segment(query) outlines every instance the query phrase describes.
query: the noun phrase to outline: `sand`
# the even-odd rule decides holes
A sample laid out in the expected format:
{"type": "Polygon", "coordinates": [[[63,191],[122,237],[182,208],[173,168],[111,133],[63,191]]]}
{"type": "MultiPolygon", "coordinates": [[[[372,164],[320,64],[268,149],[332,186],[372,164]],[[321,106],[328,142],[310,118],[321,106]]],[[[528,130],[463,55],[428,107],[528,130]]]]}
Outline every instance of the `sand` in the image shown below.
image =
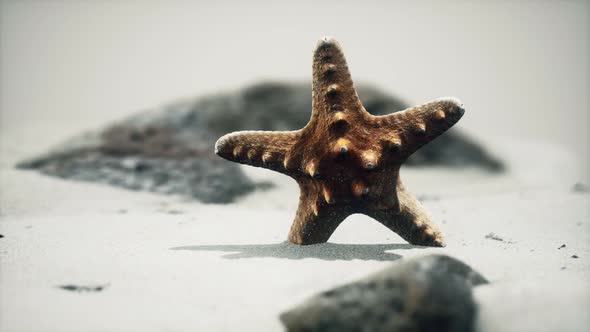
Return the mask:
{"type": "Polygon", "coordinates": [[[586,331],[590,322],[590,194],[570,191],[576,181],[590,181],[588,171],[588,64],[588,2],[523,2],[439,3],[360,2],[348,6],[327,2],[305,2],[290,9],[260,1],[238,4],[195,2],[171,6],[166,2],[73,2],[1,1],[0,96],[0,265],[0,331],[281,331],[278,314],[316,292],[365,276],[403,258],[433,252],[451,255],[473,266],[493,283],[474,290],[479,307],[478,331],[586,331]],[[342,40],[355,81],[369,81],[416,104],[450,94],[462,98],[468,111],[458,126],[485,144],[508,163],[509,172],[495,177],[475,170],[402,169],[402,177],[411,191],[428,199],[423,202],[447,237],[447,248],[415,248],[368,217],[355,215],[346,220],[327,244],[303,248],[284,243],[298,201],[295,183],[277,174],[249,168],[248,173],[278,183],[275,189],[251,195],[232,205],[208,205],[167,196],[133,192],[97,184],[69,182],[14,168],[15,162],[43,153],[63,139],[179,97],[237,88],[262,78],[309,80],[313,41],[327,33],[342,40]],[[104,286],[101,292],[71,292],[60,285],[104,286]],[[490,233],[504,241],[486,238],[490,233]]]}
{"type": "Polygon", "coordinates": [[[402,169],[402,176],[407,186],[424,199],[423,203],[447,236],[447,248],[423,248],[411,246],[373,220],[363,215],[353,215],[344,222],[327,244],[301,247],[284,242],[297,204],[297,188],[293,181],[279,174],[244,166],[249,175],[278,183],[276,188],[251,195],[232,205],[204,204],[175,197],[133,192],[96,184],[64,181],[28,171],[15,170],[11,165],[26,152],[2,151],[1,181],[0,264],[0,331],[236,331],[276,331],[282,329],[278,314],[316,292],[354,280],[381,269],[399,259],[433,252],[451,255],[473,266],[493,283],[475,289],[476,300],[481,306],[477,322],[479,331],[582,331],[589,325],[590,289],[587,283],[590,270],[590,194],[571,191],[576,175],[565,170],[575,168],[574,162],[558,149],[531,143],[500,142],[499,148],[504,149],[510,171],[503,175],[489,175],[476,170],[422,169],[402,169]],[[60,289],[61,285],[104,286],[101,292],[77,292],[60,289]]]}

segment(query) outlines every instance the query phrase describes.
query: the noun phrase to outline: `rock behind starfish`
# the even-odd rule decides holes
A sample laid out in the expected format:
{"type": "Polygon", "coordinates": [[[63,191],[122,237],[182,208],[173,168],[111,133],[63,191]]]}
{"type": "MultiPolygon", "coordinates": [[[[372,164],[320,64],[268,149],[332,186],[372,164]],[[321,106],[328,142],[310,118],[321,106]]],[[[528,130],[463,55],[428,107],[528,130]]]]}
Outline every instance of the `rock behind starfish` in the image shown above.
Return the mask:
{"type": "MultiPolygon", "coordinates": [[[[47,153],[22,162],[17,167],[25,169],[34,169],[48,175],[69,179],[104,183],[133,190],[149,191],[186,196],[206,202],[221,203],[229,202],[260,187],[246,176],[237,165],[225,162],[216,157],[211,148],[218,137],[227,132],[243,129],[276,130],[286,130],[299,128],[307,122],[311,105],[311,87],[309,83],[293,83],[263,82],[246,87],[238,92],[227,92],[180,101],[140,113],[99,130],[83,133],[64,142],[47,153]]],[[[490,171],[500,171],[504,168],[499,161],[487,153],[484,148],[457,130],[453,130],[416,152],[406,163],[413,166],[473,167],[490,171]]],[[[370,86],[360,84],[357,88],[359,94],[369,112],[376,115],[387,114],[404,109],[408,106],[396,98],[370,86]]]]}

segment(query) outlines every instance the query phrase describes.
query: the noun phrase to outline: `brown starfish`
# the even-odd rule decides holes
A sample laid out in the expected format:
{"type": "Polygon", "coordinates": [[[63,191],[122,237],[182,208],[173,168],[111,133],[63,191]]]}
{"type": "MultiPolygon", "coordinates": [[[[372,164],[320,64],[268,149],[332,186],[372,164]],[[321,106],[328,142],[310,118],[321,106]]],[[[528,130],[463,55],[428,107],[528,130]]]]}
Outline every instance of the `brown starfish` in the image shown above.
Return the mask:
{"type": "Polygon", "coordinates": [[[412,244],[431,246],[444,246],[442,234],[414,196],[407,191],[399,177],[400,166],[415,151],[444,132],[458,121],[464,113],[461,102],[453,98],[443,98],[422,105],[384,116],[373,116],[366,111],[357,95],[341,48],[336,40],[327,37],[318,41],[313,58],[312,114],[309,123],[301,130],[280,132],[268,131],[241,131],[225,135],[216,142],[215,153],[226,159],[248,165],[267,168],[287,175],[296,180],[300,188],[299,206],[288,236],[289,241],[298,244],[312,244],[326,242],[341,222],[348,216],[355,213],[362,213],[374,218],[412,244]]]}

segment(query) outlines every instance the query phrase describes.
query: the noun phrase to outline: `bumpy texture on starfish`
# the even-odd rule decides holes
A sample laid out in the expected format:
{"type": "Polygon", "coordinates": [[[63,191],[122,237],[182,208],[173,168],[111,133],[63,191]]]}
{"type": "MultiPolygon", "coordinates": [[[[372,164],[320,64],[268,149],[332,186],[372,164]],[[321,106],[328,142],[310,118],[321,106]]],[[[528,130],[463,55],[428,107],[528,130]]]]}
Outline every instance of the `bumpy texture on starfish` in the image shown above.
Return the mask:
{"type": "Polygon", "coordinates": [[[296,180],[300,188],[299,206],[288,236],[289,241],[298,244],[312,244],[326,242],[341,222],[352,213],[362,213],[374,218],[412,244],[428,246],[444,246],[442,234],[413,195],[406,190],[399,177],[399,171],[402,164],[412,153],[444,132],[458,121],[464,113],[463,105],[455,98],[443,98],[422,105],[384,116],[373,116],[366,111],[357,95],[341,48],[336,40],[327,37],[318,41],[313,57],[312,113],[309,123],[301,130],[280,132],[266,131],[241,131],[228,134],[220,138],[215,145],[215,153],[228,160],[281,172],[296,180]]]}

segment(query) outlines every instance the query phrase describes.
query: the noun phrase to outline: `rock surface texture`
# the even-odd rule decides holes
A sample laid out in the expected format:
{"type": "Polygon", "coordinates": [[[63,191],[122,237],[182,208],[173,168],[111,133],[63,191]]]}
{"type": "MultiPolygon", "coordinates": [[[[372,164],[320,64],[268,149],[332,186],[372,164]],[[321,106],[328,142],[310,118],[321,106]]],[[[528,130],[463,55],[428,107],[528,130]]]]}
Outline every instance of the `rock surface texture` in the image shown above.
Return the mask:
{"type": "Polygon", "coordinates": [[[463,104],[453,98],[444,98],[388,115],[374,116],[367,112],[361,102],[354,87],[341,47],[335,39],[325,38],[318,42],[313,57],[312,113],[308,123],[303,129],[292,131],[239,131],[220,137],[215,146],[215,151],[219,156],[232,161],[273,170],[289,176],[296,180],[300,188],[299,206],[288,237],[289,241],[299,244],[312,244],[326,242],[342,221],[351,214],[362,213],[374,218],[412,244],[431,246],[444,246],[442,233],[433,223],[416,198],[406,190],[399,177],[400,167],[410,155],[454,125],[464,114],[463,104]]]}
{"type": "Polygon", "coordinates": [[[404,261],[362,280],[320,293],[297,307],[282,314],[280,318],[289,332],[320,332],[385,331],[389,332],[436,331],[442,332],[449,331],[465,332],[473,331],[477,308],[472,295],[472,287],[488,283],[484,277],[459,260],[443,255],[431,255],[404,261]]]}

